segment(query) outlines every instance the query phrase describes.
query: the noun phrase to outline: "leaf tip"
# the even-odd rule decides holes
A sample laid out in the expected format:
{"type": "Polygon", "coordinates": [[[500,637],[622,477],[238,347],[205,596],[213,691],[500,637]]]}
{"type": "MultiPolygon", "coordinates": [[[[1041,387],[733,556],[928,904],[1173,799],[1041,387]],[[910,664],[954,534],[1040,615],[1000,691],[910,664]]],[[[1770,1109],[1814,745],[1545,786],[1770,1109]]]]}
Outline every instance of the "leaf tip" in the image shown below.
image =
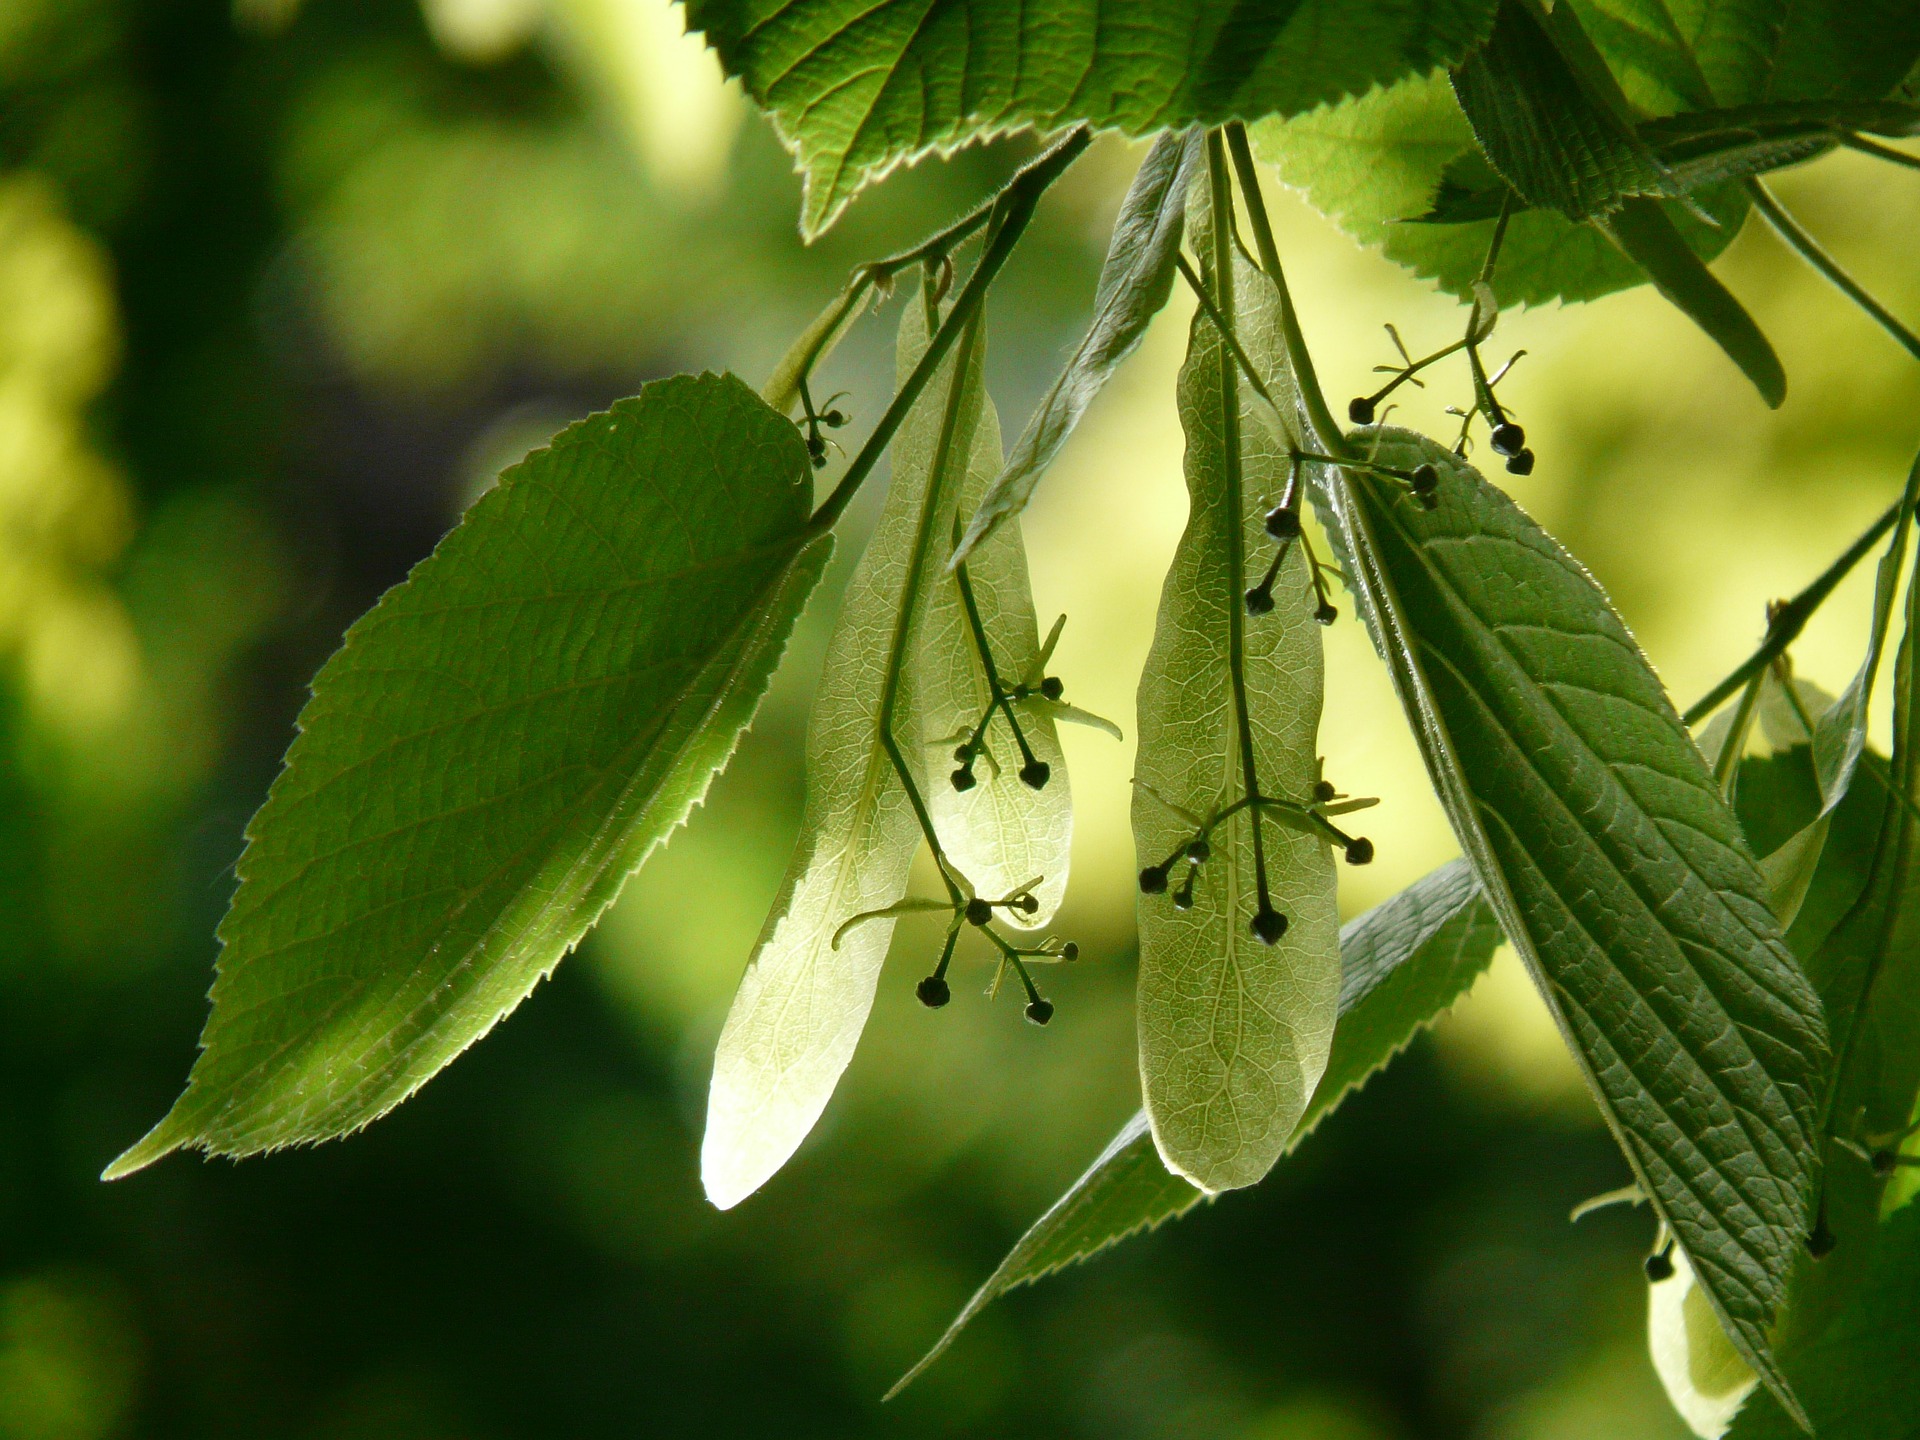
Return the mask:
{"type": "Polygon", "coordinates": [[[177,1106],[144,1136],[112,1161],[102,1172],[100,1177],[103,1182],[111,1182],[128,1177],[151,1165],[190,1142],[193,1137],[189,1129],[179,1121],[177,1106]]]}

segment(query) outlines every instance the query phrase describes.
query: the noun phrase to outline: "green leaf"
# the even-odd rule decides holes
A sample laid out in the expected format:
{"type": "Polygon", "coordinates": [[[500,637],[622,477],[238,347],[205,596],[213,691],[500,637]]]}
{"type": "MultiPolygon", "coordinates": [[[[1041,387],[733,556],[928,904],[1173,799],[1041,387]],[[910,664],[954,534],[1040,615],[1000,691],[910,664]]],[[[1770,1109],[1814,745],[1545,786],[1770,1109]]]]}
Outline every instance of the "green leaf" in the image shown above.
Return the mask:
{"type": "Polygon", "coordinates": [[[749,721],[829,548],[808,532],[812,480],[798,433],[733,376],[666,379],[571,428],[504,474],[428,559],[358,622],[317,678],[285,768],[249,829],[201,1052],[185,1092],[165,1120],[107,1171],[122,1176],[184,1145],[233,1156],[338,1136],[383,1116],[512,1010],[588,929],[631,871],[685,818],[749,721]]]}
{"type": "Polygon", "coordinates": [[[1627,196],[1673,194],[1671,180],[1633,128],[1632,119],[1609,104],[1607,94],[1596,95],[1547,31],[1547,23],[1524,0],[1502,0],[1492,34],[1452,74],[1453,89],[1487,160],[1530,205],[1552,208],[1578,222],[1616,211],[1627,196]]]}
{"type": "MultiPolygon", "coordinates": [[[[799,842],[768,921],[728,1014],[714,1061],[701,1172],[708,1199],[725,1210],[752,1194],[788,1160],[822,1113],[864,1030],[895,923],[879,916],[839,935],[850,917],[889,908],[901,899],[923,836],[881,737],[881,706],[889,675],[897,677],[895,738],[909,756],[918,738],[917,711],[924,673],[921,638],[932,590],[953,581],[940,573],[933,554],[973,461],[983,399],[978,338],[961,340],[908,414],[894,442],[892,479],[872,537],[851,580],[829,646],[807,740],[807,793],[799,842]]],[[[921,298],[906,304],[899,335],[898,376],[903,382],[926,347],[929,330],[921,298]]]]}
{"type": "Polygon", "coordinates": [[[1683,1252],[1672,1254],[1673,1274],[1665,1280],[1650,1283],[1648,1313],[1649,1348],[1655,1369],[1673,1406],[1697,1436],[1720,1437],[1757,1384],[1757,1375],[1728,1338],[1683,1252]]]}
{"type": "MultiPolygon", "coordinates": [[[[1485,258],[1505,184],[1481,156],[1445,76],[1416,78],[1285,122],[1268,121],[1253,131],[1259,153],[1358,243],[1380,248],[1387,257],[1468,302],[1485,258]],[[1443,195],[1444,184],[1469,197],[1486,217],[1474,223],[1438,224],[1407,223],[1429,214],[1443,195]]],[[[1589,300],[1645,282],[1646,274],[1593,226],[1575,224],[1552,210],[1524,210],[1512,216],[1500,255],[1495,287],[1504,306],[1589,300]]],[[[1711,227],[1685,214],[1675,222],[1708,259],[1726,247],[1745,218],[1747,201],[1736,188],[1697,197],[1720,224],[1711,227]]]]}
{"type": "Polygon", "coordinates": [[[857,275],[815,318],[794,341],[762,388],[761,395],[769,406],[783,415],[790,414],[799,401],[802,383],[813,370],[826,359],[867,308],[874,288],[857,275]]]}
{"type": "Polygon", "coordinates": [[[1744,372],[1770,407],[1777,408],[1785,399],[1786,381],[1780,362],[1764,334],[1732,294],[1716,279],[1686,241],[1673,221],[1657,203],[1644,199],[1629,199],[1599,223],[1616,245],[1646,271],[1660,293],[1702,328],[1744,372]]]}
{"type": "Polygon", "coordinates": [[[1440,473],[1437,508],[1421,509],[1397,481],[1363,473],[1315,476],[1381,654],[1387,660],[1438,794],[1506,932],[1529,966],[1643,1189],[1675,1233],[1741,1352],[1779,1393],[1783,1388],[1766,1336],[1811,1217],[1818,1098],[1828,1054],[1819,1001],[1785,944],[1739,827],[1637,646],[1592,579],[1502,493],[1430,439],[1383,428],[1353,437],[1387,466],[1433,465],[1440,473]]]}
{"type": "MultiPolygon", "coordinates": [[[[1915,1405],[1914,1379],[1920,1351],[1920,1208],[1909,1207],[1879,1227],[1876,1262],[1845,1310],[1819,1336],[1785,1346],[1783,1362],[1797,1394],[1803,1397],[1819,1440],[1913,1440],[1920,1435],[1920,1406],[1915,1405]]],[[[1768,1397],[1758,1396],[1734,1421],[1729,1440],[1798,1440],[1794,1420],[1768,1397]]]]}
{"type": "Polygon", "coordinates": [[[825,230],[856,191],[902,161],[1017,128],[1051,129],[1079,121],[1137,136],[1168,128],[1296,112],[1459,59],[1484,35],[1492,17],[1492,0],[1299,0],[1265,7],[1236,0],[1094,0],[1068,7],[1003,0],[688,0],[688,28],[701,31],[796,152],[807,182],[802,231],[811,236],[825,230]]]}
{"type": "Polygon", "coordinates": [[[1638,132],[1680,187],[1687,191],[1766,173],[1829,153],[1848,132],[1863,132],[1900,138],[1920,130],[1920,106],[1895,103],[1821,100],[1772,102],[1721,110],[1682,114],[1644,122],[1638,132]]]}
{"type": "Polygon", "coordinates": [[[1168,300],[1183,235],[1186,198],[1203,148],[1199,131],[1167,133],[1155,141],[1123,200],[1096,289],[1093,321],[1032,417],[1005,466],[977,504],[956,557],[964,559],[982,539],[1025,508],[1039,482],[1100,390],[1140,343],[1152,321],[1168,300]]]}
{"type": "MultiPolygon", "coordinates": [[[[1068,881],[1072,828],[1071,788],[1053,717],[1039,703],[1017,703],[1021,728],[1035,758],[1049,766],[1052,778],[1038,791],[1018,778],[1023,760],[1003,716],[997,716],[986,733],[993,761],[976,766],[977,785],[962,793],[951,784],[956,737],[970,734],[992,698],[956,580],[946,570],[957,519],[971,513],[1001,470],[1001,440],[996,413],[983,391],[970,466],[943,519],[923,635],[920,690],[925,786],[928,805],[948,856],[982,896],[1003,897],[1039,877],[1031,892],[1040,905],[1036,912],[1002,911],[1002,920],[1016,926],[1039,927],[1057,912],[1068,881]]],[[[1015,684],[1039,655],[1040,644],[1023,540],[1017,523],[995,529],[973,551],[965,568],[1003,687],[1015,684]]],[[[971,383],[981,387],[978,362],[971,383]]]]}
{"type": "MultiPolygon", "coordinates": [[[[1244,808],[1211,830],[1211,858],[1194,868],[1177,852],[1194,834],[1182,810],[1211,819],[1246,795],[1245,756],[1250,756],[1263,795],[1305,806],[1319,777],[1316,742],[1323,681],[1321,643],[1304,549],[1296,545],[1273,586],[1274,611],[1249,618],[1242,597],[1272,551],[1261,522],[1288,482],[1288,449],[1267,431],[1220,335],[1200,312],[1177,388],[1191,510],[1163,588],[1155,635],[1139,688],[1134,834],[1142,864],[1175,855],[1174,891],[1192,879],[1191,908],[1177,909],[1174,894],[1140,895],[1138,1025],[1145,1107],[1166,1165],[1209,1191],[1252,1185],[1278,1160],[1321,1075],[1336,1018],[1340,968],[1334,868],[1326,839],[1276,825],[1271,815],[1244,808]],[[1290,922],[1276,945],[1263,944],[1249,930],[1257,905],[1255,845],[1262,845],[1273,904],[1290,922]],[[1231,676],[1243,634],[1245,709],[1238,712],[1231,676]]],[[[1207,225],[1195,224],[1204,278],[1260,373],[1278,373],[1283,346],[1279,298],[1271,283],[1207,225]]]]}
{"type": "MultiPolygon", "coordinates": [[[[1338,1105],[1465,993],[1487,966],[1502,937],[1465,861],[1442,866],[1343,927],[1340,937],[1342,964],[1339,1019],[1325,1072],[1287,1147],[1290,1153],[1338,1105]]],[[[1143,1110],[1137,1113],[1063,1197],[1028,1230],[931,1349],[888,1393],[896,1394],[938,1360],[969,1322],[996,1298],[1184,1214],[1207,1196],[1161,1163],[1143,1110]]]]}

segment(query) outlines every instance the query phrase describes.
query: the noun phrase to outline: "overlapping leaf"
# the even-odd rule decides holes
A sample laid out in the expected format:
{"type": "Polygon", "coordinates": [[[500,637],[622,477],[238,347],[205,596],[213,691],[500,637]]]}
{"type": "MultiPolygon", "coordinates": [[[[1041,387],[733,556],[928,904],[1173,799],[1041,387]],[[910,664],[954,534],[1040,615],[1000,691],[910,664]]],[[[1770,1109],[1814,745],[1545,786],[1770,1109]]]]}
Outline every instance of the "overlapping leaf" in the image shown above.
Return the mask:
{"type": "Polygon", "coordinates": [[[688,813],[745,728],[827,553],[828,540],[809,538],[810,470],[795,428],[730,376],[667,379],[574,426],[507,473],[416,571],[356,624],[317,678],[284,770],[249,829],[200,1058],[177,1106],[108,1172],[122,1175],[184,1145],[237,1155],[341,1135],[397,1105],[514,1007],[581,937],[633,869],[688,813]]]}
{"type": "MultiPolygon", "coordinates": [[[[1501,937],[1496,923],[1463,860],[1444,865],[1342,928],[1340,939],[1342,964],[1339,1018],[1324,1074],[1287,1147],[1295,1148],[1334,1108],[1460,997],[1488,965],[1501,937]]],[[[968,1323],[996,1298],[1192,1210],[1206,1195],[1160,1162],[1144,1111],[1137,1113],[1063,1197],[1030,1228],[921,1361],[894,1388],[902,1389],[940,1357],[968,1323]]]]}
{"type": "Polygon", "coordinates": [[[1197,130],[1165,134],[1155,141],[1122,202],[1096,289],[1093,317],[1083,338],[1040,403],[999,475],[971,508],[968,530],[956,554],[963,558],[985,537],[1025,508],[1044,472],[1050,467],[1095,396],[1138,345],[1169,296],[1183,234],[1186,197],[1202,147],[1197,130]]]}
{"type": "Polygon", "coordinates": [[[1355,437],[1387,465],[1432,464],[1440,474],[1437,509],[1426,512],[1389,479],[1356,473],[1322,488],[1379,647],[1393,674],[1437,791],[1507,933],[1528,963],[1644,1189],[1676,1234],[1737,1346],[1777,1393],[1785,1393],[1766,1335],[1809,1227],[1826,1037],[1819,1000],[1780,935],[1762,878],[1701,757],[1627,631],[1590,577],[1504,495],[1424,436],[1384,429],[1355,437]]]}
{"type": "Polygon", "coordinates": [[[690,0],[688,17],[797,151],[806,182],[803,230],[820,233],[863,185],[903,160],[1017,127],[1053,128],[1079,121],[1136,135],[1238,117],[1290,114],[1459,59],[1487,31],[1493,0],[1306,0],[1266,7],[1226,0],[1082,0],[1072,5],[1032,5],[1013,0],[690,0]]]}
{"type": "MultiPolygon", "coordinates": [[[[916,715],[923,673],[920,634],[933,586],[952,583],[935,562],[935,546],[973,460],[983,404],[980,345],[963,341],[930,383],[895,437],[892,481],[876,529],[849,584],[829,647],[807,741],[808,791],[801,836],[778,898],[729,1013],[716,1053],[702,1156],[702,1178],[709,1200],[724,1210],[754,1192],[790,1158],[826,1106],[865,1026],[895,922],[879,918],[845,929],[849,920],[901,900],[922,835],[881,738],[881,707],[890,675],[897,687],[895,738],[909,757],[920,739],[916,715]]],[[[919,299],[909,302],[900,328],[899,375],[904,380],[925,349],[929,331],[919,299]]]]}
{"type": "MultiPolygon", "coordinates": [[[[1155,636],[1140,683],[1134,831],[1140,863],[1159,862],[1195,835],[1195,817],[1210,819],[1246,795],[1243,753],[1251,755],[1263,795],[1305,805],[1318,778],[1316,739],[1323,685],[1321,643],[1304,552],[1298,545],[1276,579],[1273,613],[1249,618],[1243,599],[1266,541],[1260,518],[1279,498],[1288,476],[1287,450],[1260,421],[1220,335],[1202,313],[1196,317],[1178,389],[1191,503],[1188,522],[1164,585],[1155,636]],[[1245,711],[1237,713],[1232,681],[1238,648],[1244,656],[1245,711]]],[[[1334,867],[1327,843],[1244,807],[1211,831],[1211,857],[1192,872],[1191,904],[1181,909],[1169,894],[1141,895],[1138,1024],[1143,1092],[1154,1139],[1168,1166],[1209,1191],[1244,1186],[1261,1179],[1282,1152],[1321,1075],[1336,1016],[1339,964],[1334,867]],[[1272,902],[1290,923],[1276,944],[1264,944],[1249,931],[1257,909],[1255,843],[1262,843],[1272,902]]],[[[1263,275],[1196,224],[1207,279],[1256,365],[1270,371],[1281,348],[1278,295],[1263,275]]]]}

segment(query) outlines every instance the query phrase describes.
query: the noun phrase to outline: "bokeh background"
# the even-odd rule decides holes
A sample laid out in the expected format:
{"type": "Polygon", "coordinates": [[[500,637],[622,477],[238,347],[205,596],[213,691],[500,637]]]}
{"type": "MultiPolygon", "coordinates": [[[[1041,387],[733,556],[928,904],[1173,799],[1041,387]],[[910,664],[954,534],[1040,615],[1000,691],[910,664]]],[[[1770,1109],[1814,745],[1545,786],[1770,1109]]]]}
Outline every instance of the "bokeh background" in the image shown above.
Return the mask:
{"type": "MultiPolygon", "coordinates": [[[[1049,978],[1060,1016],[1045,1033],[971,992],[937,1016],[911,1003],[925,955],[896,952],[867,1040],[817,1135],[761,1195],[723,1217],[700,1198],[695,1161],[711,1044],[796,833],[806,706],[832,606],[818,599],[746,746],[690,827],[644,871],[588,946],[491,1037],[393,1117],[346,1143],[234,1165],[179,1158],[111,1188],[94,1177],[165,1108],[190,1065],[242,827],[272,778],[309,678],[351,620],[430,549],[495,472],[563,424],[665,372],[730,366],[754,382],[855,261],[893,249],[976,200],[1027,151],[1018,140],[900,172],[811,250],[796,239],[798,188],[786,155],[660,0],[101,0],[0,1],[0,1440],[106,1440],[117,1436],[405,1440],[681,1435],[1222,1437],[1226,1440],[1561,1440],[1678,1435],[1644,1355],[1643,1214],[1566,1215],[1627,1174],[1511,958],[1264,1184],[993,1309],[926,1380],[884,1408],[877,1398],[1134,1107],[1128,748],[1086,731],[1068,736],[1079,808],[1075,887],[1062,923],[1086,958],[1049,978]]],[[[1683,703],[1732,665],[1761,632],[1765,600],[1796,588],[1895,494],[1920,425],[1920,375],[1892,345],[1751,227],[1721,267],[1782,348],[1793,395],[1770,415],[1708,343],[1649,293],[1505,318],[1493,348],[1528,350],[1506,388],[1542,460],[1513,491],[1602,578],[1683,703]]],[[[1072,698],[1131,727],[1131,693],[1184,504],[1171,391],[1186,313],[1181,299],[1096,409],[1026,520],[1042,616],[1070,615],[1057,665],[1072,698]]],[[[993,307],[992,388],[1016,428],[1086,313],[1108,222],[1140,151],[1107,139],[1058,188],[993,307]]],[[[1366,638],[1349,617],[1329,632],[1328,767],[1343,788],[1384,798],[1368,819],[1380,860],[1342,878],[1352,915],[1452,851],[1366,638]]],[[[1276,196],[1299,303],[1335,401],[1371,385],[1390,320],[1419,348],[1458,333],[1456,309],[1276,196]]],[[[1896,309],[1920,314],[1920,178],[1845,155],[1781,180],[1780,191],[1896,309]]],[[[1864,579],[1817,618],[1797,653],[1801,672],[1837,690],[1864,639],[1864,579]]],[[[893,310],[843,346],[827,377],[864,424],[885,401],[893,310]]],[[[1399,414],[1445,436],[1466,379],[1449,370],[1399,414]]]]}

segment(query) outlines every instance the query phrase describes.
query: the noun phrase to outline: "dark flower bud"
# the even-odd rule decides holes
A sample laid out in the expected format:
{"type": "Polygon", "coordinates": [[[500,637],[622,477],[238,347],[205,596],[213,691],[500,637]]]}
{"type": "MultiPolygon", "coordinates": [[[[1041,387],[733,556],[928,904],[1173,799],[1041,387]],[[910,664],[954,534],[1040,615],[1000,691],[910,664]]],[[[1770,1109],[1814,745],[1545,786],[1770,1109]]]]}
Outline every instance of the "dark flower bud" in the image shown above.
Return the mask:
{"type": "Polygon", "coordinates": [[[1898,1156],[1894,1151],[1882,1148],[1873,1152],[1870,1158],[1870,1167],[1873,1174],[1878,1177],[1884,1177],[1892,1174],[1898,1165],[1898,1156]]]}
{"type": "Polygon", "coordinates": [[[1277,540],[1291,540],[1301,536],[1301,522],[1297,508],[1281,505],[1270,510],[1265,517],[1265,527],[1268,534],[1277,540]]]}
{"type": "Polygon", "coordinates": [[[1506,468],[1509,473],[1522,476],[1531,474],[1534,468],[1535,457],[1531,449],[1523,449],[1506,461],[1506,468]]]}
{"type": "Polygon", "coordinates": [[[1525,433],[1523,428],[1517,424],[1507,421],[1496,426],[1491,433],[1490,442],[1492,450],[1504,457],[1514,457],[1525,447],[1525,433]]]}
{"type": "Polygon", "coordinates": [[[1156,895],[1166,892],[1168,881],[1167,870],[1158,866],[1151,866],[1141,869],[1138,880],[1140,890],[1145,894],[1156,895]]]}
{"type": "Polygon", "coordinates": [[[972,759],[972,751],[970,745],[962,744],[954,749],[953,756],[955,760],[964,764],[972,759]]]}
{"type": "Polygon", "coordinates": [[[1316,803],[1325,803],[1333,800],[1338,794],[1337,788],[1330,782],[1323,779],[1315,783],[1313,791],[1313,798],[1316,803]]]}
{"type": "Polygon", "coordinates": [[[1817,1261],[1832,1253],[1837,1244],[1837,1239],[1823,1216],[1809,1235],[1805,1243],[1810,1257],[1817,1261]]]}
{"type": "Polygon", "coordinates": [[[1175,909],[1183,912],[1191,909],[1194,902],[1193,884],[1190,877],[1181,887],[1174,892],[1172,899],[1175,909]]]}
{"type": "Polygon", "coordinates": [[[823,423],[833,428],[839,428],[847,424],[851,418],[845,413],[834,407],[823,413],[820,417],[823,423]]]}
{"type": "Polygon", "coordinates": [[[1068,962],[1077,961],[1080,951],[1077,943],[1069,941],[1062,946],[1060,954],[1062,960],[1068,962]]]}
{"type": "Polygon", "coordinates": [[[965,907],[964,914],[967,921],[976,926],[986,926],[992,918],[992,908],[989,902],[977,897],[968,901],[965,907]]]}
{"type": "Polygon", "coordinates": [[[1019,777],[1030,789],[1041,790],[1046,786],[1050,778],[1050,766],[1045,761],[1035,760],[1023,766],[1019,773],[1019,777]]]}
{"type": "Polygon", "coordinates": [[[1263,585],[1248,590],[1245,594],[1245,605],[1249,615],[1264,615],[1273,611],[1274,603],[1271,591],[1267,586],[1263,585]]]}
{"type": "Polygon", "coordinates": [[[964,766],[953,771],[950,777],[953,788],[957,791],[964,792],[974,788],[977,782],[976,777],[971,769],[964,766]]]}
{"type": "Polygon", "coordinates": [[[1650,1282],[1657,1283],[1670,1279],[1676,1271],[1669,1250],[1663,1250],[1647,1256],[1644,1262],[1645,1273],[1650,1282]]]}
{"type": "Polygon", "coordinates": [[[1439,478],[1437,470],[1431,463],[1422,463],[1413,470],[1409,478],[1410,487],[1415,495],[1430,495],[1438,488],[1439,478]]]}
{"type": "Polygon", "coordinates": [[[1064,685],[1062,680],[1057,677],[1049,676],[1041,680],[1040,689],[1045,698],[1055,701],[1060,700],[1064,692],[1064,685]]]}
{"type": "Polygon", "coordinates": [[[1375,417],[1375,403],[1371,398],[1364,396],[1357,396],[1350,400],[1348,410],[1350,421],[1356,425],[1367,425],[1372,423],[1375,417]]]}
{"type": "Polygon", "coordinates": [[[1199,838],[1190,843],[1186,849],[1186,857],[1191,864],[1198,865],[1205,863],[1210,857],[1211,851],[1209,842],[1203,838],[1199,838]]]}
{"type": "Polygon", "coordinates": [[[1025,1010],[1026,1018],[1035,1025],[1046,1026],[1054,1015],[1054,1005],[1043,998],[1036,998],[1028,1004],[1025,1010]]]}
{"type": "Polygon", "coordinates": [[[1316,609],[1313,616],[1314,620],[1323,626],[1329,626],[1337,620],[1339,612],[1330,602],[1322,601],[1316,609]]]}
{"type": "Polygon", "coordinates": [[[1015,908],[1024,914],[1031,915],[1037,913],[1039,906],[1039,902],[1036,897],[1030,894],[1024,894],[1014,902],[1015,908]]]}
{"type": "Polygon", "coordinates": [[[932,975],[921,980],[916,987],[916,994],[921,1003],[928,1008],[936,1009],[945,1006],[951,998],[950,986],[942,976],[932,975]]]}
{"type": "Polygon", "coordinates": [[[1254,936],[1267,945],[1273,945],[1285,934],[1289,923],[1286,916],[1269,907],[1261,909],[1254,917],[1250,927],[1254,936]]]}
{"type": "Polygon", "coordinates": [[[1367,837],[1357,837],[1347,844],[1345,850],[1345,858],[1350,865],[1360,866],[1368,864],[1373,860],[1375,852],[1373,843],[1367,837]]]}

